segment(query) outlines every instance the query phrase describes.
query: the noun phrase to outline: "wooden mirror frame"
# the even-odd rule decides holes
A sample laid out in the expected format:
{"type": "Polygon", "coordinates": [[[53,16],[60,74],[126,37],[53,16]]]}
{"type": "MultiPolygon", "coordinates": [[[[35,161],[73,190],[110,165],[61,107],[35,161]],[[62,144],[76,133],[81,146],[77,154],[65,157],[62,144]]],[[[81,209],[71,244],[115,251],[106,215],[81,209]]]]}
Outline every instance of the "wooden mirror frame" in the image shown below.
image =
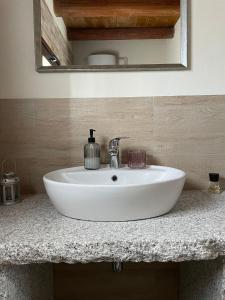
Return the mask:
{"type": "Polygon", "coordinates": [[[52,73],[75,72],[110,72],[145,71],[166,71],[183,70],[187,70],[189,65],[188,62],[188,0],[180,0],[181,6],[181,46],[180,53],[181,63],[175,64],[140,64],[126,65],[104,66],[88,66],[80,65],[58,66],[47,66],[49,67],[42,66],[42,50],[41,27],[41,7],[40,0],[33,0],[34,20],[34,29],[35,51],[35,57],[36,71],[42,73],[52,73]]]}

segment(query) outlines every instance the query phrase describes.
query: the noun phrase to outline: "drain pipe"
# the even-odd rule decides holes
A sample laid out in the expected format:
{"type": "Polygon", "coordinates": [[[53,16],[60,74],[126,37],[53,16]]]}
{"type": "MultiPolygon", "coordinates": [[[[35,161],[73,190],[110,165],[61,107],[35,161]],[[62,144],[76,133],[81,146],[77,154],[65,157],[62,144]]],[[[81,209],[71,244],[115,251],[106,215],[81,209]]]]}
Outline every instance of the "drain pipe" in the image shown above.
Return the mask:
{"type": "Polygon", "coordinates": [[[112,265],[113,272],[119,273],[122,272],[123,268],[123,263],[121,262],[113,262],[112,265]]]}

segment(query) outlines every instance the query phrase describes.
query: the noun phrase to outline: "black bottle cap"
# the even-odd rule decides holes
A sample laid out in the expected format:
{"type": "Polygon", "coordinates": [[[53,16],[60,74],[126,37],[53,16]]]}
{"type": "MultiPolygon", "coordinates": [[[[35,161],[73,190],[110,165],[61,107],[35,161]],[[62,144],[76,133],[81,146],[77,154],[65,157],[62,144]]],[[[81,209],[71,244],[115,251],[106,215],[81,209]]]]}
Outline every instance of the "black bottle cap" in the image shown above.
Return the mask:
{"type": "Polygon", "coordinates": [[[218,182],[219,180],[219,173],[209,173],[209,178],[211,182],[218,182]]]}
{"type": "Polygon", "coordinates": [[[95,137],[93,137],[93,133],[95,130],[94,129],[90,129],[90,137],[88,138],[88,142],[91,143],[95,143],[95,137]]]}

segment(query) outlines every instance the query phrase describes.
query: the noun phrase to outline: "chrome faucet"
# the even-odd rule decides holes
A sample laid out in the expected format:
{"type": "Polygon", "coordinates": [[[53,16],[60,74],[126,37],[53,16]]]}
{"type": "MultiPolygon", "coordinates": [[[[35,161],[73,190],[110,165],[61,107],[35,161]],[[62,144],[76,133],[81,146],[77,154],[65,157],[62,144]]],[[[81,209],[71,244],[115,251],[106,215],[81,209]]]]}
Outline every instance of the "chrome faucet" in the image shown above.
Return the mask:
{"type": "Polygon", "coordinates": [[[109,151],[108,151],[110,162],[110,168],[120,168],[120,158],[119,143],[121,139],[126,139],[129,137],[118,137],[111,140],[110,139],[109,146],[109,151]]]}

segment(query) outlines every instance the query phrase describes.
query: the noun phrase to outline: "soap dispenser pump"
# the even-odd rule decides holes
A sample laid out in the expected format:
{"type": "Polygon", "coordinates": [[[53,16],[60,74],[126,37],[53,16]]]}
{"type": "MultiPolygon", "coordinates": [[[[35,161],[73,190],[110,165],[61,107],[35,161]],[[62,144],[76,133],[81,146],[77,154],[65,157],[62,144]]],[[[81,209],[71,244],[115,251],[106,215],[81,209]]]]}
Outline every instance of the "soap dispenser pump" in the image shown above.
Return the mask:
{"type": "Polygon", "coordinates": [[[88,139],[88,145],[87,143],[84,147],[84,165],[85,169],[92,170],[96,170],[100,168],[100,145],[96,143],[95,142],[95,138],[93,135],[94,131],[95,131],[94,129],[90,129],[90,136],[88,139]]]}

